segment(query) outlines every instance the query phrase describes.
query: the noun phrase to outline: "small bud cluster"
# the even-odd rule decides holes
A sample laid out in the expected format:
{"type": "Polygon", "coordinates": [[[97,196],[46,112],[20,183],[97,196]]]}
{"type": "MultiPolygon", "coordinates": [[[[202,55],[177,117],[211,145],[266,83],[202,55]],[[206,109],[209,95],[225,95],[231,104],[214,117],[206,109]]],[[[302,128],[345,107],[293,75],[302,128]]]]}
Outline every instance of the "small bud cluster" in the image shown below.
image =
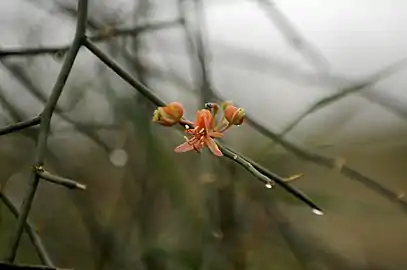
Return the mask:
{"type": "Polygon", "coordinates": [[[164,126],[173,126],[179,123],[179,122],[182,118],[184,112],[183,107],[180,103],[176,102],[173,102],[163,107],[159,107],[154,111],[152,121],[164,126]]]}

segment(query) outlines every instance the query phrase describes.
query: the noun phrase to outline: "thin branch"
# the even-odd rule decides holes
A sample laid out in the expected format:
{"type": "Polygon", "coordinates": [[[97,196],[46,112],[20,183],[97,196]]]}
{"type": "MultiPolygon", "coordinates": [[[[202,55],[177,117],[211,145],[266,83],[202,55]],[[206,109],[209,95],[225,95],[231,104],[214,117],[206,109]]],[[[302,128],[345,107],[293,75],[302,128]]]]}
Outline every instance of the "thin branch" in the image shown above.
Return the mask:
{"type": "MultiPolygon", "coordinates": [[[[69,50],[57,79],[50,96],[41,115],[40,129],[37,144],[34,166],[39,167],[43,165],[47,146],[47,142],[50,126],[51,118],[57,103],[73,65],[76,57],[85,37],[86,23],[88,4],[88,0],[78,0],[78,12],[77,25],[74,39],[72,45],[69,50]]],[[[17,228],[14,235],[11,240],[6,259],[7,262],[13,262],[16,256],[24,225],[30,210],[39,182],[39,177],[37,173],[33,172],[31,174],[30,187],[26,194],[22,204],[19,218],[17,224],[17,228]]]]}
{"type": "Polygon", "coordinates": [[[267,204],[261,201],[259,206],[263,206],[266,214],[271,223],[275,224],[285,241],[288,247],[301,266],[301,269],[307,270],[308,269],[336,269],[359,270],[366,268],[361,267],[335,252],[328,246],[322,242],[320,238],[306,232],[299,231],[290,219],[286,217],[284,211],[280,210],[279,204],[274,198],[270,198],[267,204]]]}
{"type": "MultiPolygon", "coordinates": [[[[90,40],[96,42],[102,42],[112,38],[129,35],[137,35],[141,33],[150,31],[159,30],[179,25],[182,21],[179,19],[174,19],[172,20],[149,24],[147,22],[146,24],[134,27],[113,28],[109,28],[104,30],[99,33],[89,37],[90,40]]],[[[18,48],[0,49],[0,58],[3,58],[13,56],[36,56],[46,54],[65,53],[70,47],[70,45],[61,45],[63,46],[43,47],[38,48],[33,47],[29,48],[18,48]]]]}
{"type": "MultiPolygon", "coordinates": [[[[275,224],[279,232],[287,245],[288,248],[293,256],[297,261],[300,266],[300,269],[307,270],[310,262],[316,258],[312,258],[310,250],[310,247],[313,247],[314,243],[310,243],[306,246],[301,244],[295,236],[292,226],[289,221],[284,215],[283,211],[280,210],[278,203],[274,198],[270,198],[266,203],[262,202],[265,212],[270,221],[275,224]]],[[[251,199],[256,200],[256,197],[251,199]]]]}
{"type": "MultiPolygon", "coordinates": [[[[66,0],[66,3],[59,1],[55,1],[56,6],[55,6],[58,11],[63,13],[73,18],[77,18],[78,14],[78,10],[77,10],[75,5],[69,5],[66,0]]],[[[95,31],[101,29],[105,25],[99,21],[93,18],[92,18],[88,15],[86,19],[86,28],[90,29],[91,31],[95,31]]],[[[57,10],[55,10],[51,9],[50,12],[51,14],[57,10]]]]}
{"type": "MultiPolygon", "coordinates": [[[[293,196],[299,199],[305,203],[313,209],[314,213],[321,214],[323,213],[322,209],[318,206],[310,199],[303,193],[297,189],[289,185],[285,179],[271,172],[259,164],[252,160],[238,153],[227,146],[220,144],[218,144],[223,154],[228,158],[233,160],[241,165],[248,170],[253,174],[261,181],[260,176],[265,176],[269,180],[271,179],[293,196]],[[248,169],[250,168],[254,168],[253,172],[248,169]]],[[[270,182],[262,182],[268,185],[270,182]]]]}
{"type": "Polygon", "coordinates": [[[264,11],[268,17],[280,31],[288,43],[293,47],[298,50],[309,64],[321,72],[328,73],[330,68],[327,59],[319,52],[317,48],[308,41],[302,36],[300,34],[290,22],[277,7],[273,0],[255,0],[258,4],[264,11]]]}
{"type": "MultiPolygon", "coordinates": [[[[32,81],[23,67],[15,64],[11,64],[3,60],[2,63],[12,74],[32,95],[45,104],[47,102],[47,98],[40,89],[38,89],[32,81]]],[[[61,119],[74,126],[75,129],[98,145],[102,147],[106,151],[110,151],[109,147],[99,137],[97,133],[84,127],[84,125],[79,124],[64,114],[64,111],[60,107],[56,106],[54,111],[55,115],[59,116],[61,119]]]]}
{"type": "Polygon", "coordinates": [[[186,45],[191,61],[191,67],[195,77],[195,79],[201,94],[201,100],[207,101],[212,99],[213,96],[209,76],[210,73],[208,69],[207,60],[207,53],[205,49],[204,32],[204,15],[201,0],[194,0],[188,1],[193,4],[194,19],[195,19],[194,23],[195,28],[191,30],[191,23],[188,22],[187,15],[188,11],[185,7],[186,0],[178,0],[178,9],[179,15],[182,19],[182,26],[184,30],[186,38],[186,45]]]}
{"type": "MultiPolygon", "coordinates": [[[[97,57],[110,68],[119,76],[128,83],[135,88],[138,92],[144,96],[157,106],[165,106],[165,102],[162,100],[148,88],[144,85],[139,82],[135,79],[126,71],[122,68],[112,59],[108,56],[96,46],[88,40],[85,40],[84,45],[97,57]]],[[[269,180],[268,185],[273,180],[287,190],[291,194],[295,197],[302,201],[312,208],[322,212],[322,210],[313,203],[310,200],[303,196],[301,192],[293,193],[294,188],[288,185],[283,178],[277,176],[266,170],[263,171],[266,172],[271,176],[275,177],[269,180]]],[[[219,143],[220,148],[225,151],[224,154],[226,157],[242,165],[244,164],[246,169],[250,168],[246,158],[241,157],[232,150],[220,144],[219,143]]],[[[256,174],[255,176],[261,179],[264,179],[261,173],[256,174]]]]}
{"type": "Polygon", "coordinates": [[[34,168],[35,171],[40,178],[50,182],[64,186],[71,189],[77,189],[84,190],[86,189],[86,185],[76,182],[70,179],[65,178],[55,175],[43,170],[41,166],[40,168],[34,168]]]}
{"type": "MultiPolygon", "coordinates": [[[[28,235],[30,239],[30,240],[34,247],[41,262],[42,263],[47,265],[52,266],[54,265],[44,246],[42,241],[35,228],[28,219],[27,219],[24,225],[24,228],[28,235]]],[[[11,201],[0,189],[0,199],[2,200],[4,204],[17,219],[20,216],[18,208],[14,205],[11,201]]]]}
{"type": "Polygon", "coordinates": [[[343,89],[342,90],[327,97],[322,98],[314,103],[303,113],[287,126],[284,130],[279,136],[283,137],[285,135],[292,130],[304,119],[308,116],[346,97],[351,94],[355,94],[367,89],[375,84],[379,81],[391,75],[404,69],[407,63],[407,58],[406,58],[391,65],[370,76],[362,82],[354,84],[350,86],[343,89]]]}
{"type": "MultiPolygon", "coordinates": [[[[311,45],[295,28],[282,12],[278,10],[277,5],[271,0],[256,0],[260,7],[265,11],[269,18],[279,30],[286,40],[304,56],[316,69],[325,73],[325,75],[329,75],[329,64],[324,55],[317,50],[316,47],[311,45]]],[[[315,112],[345,97],[350,94],[360,92],[372,86],[380,80],[392,74],[401,68],[405,66],[406,58],[377,73],[362,82],[352,84],[352,85],[326,98],[323,98],[315,103],[299,116],[282,132],[280,136],[283,136],[293,129],[305,118],[310,114],[315,112]]],[[[389,104],[371,96],[363,95],[366,99],[381,105],[394,113],[405,118],[405,114],[398,109],[393,107],[389,104]]]]}
{"type": "MultiPolygon", "coordinates": [[[[304,119],[311,114],[316,112],[335,102],[336,102],[349,95],[358,93],[371,87],[376,83],[381,80],[403,69],[407,63],[407,58],[405,58],[390,65],[377,72],[370,76],[362,82],[356,83],[350,86],[343,89],[342,90],[327,97],[325,97],[315,102],[303,113],[296,118],[278,135],[281,139],[292,130],[304,119]]],[[[271,151],[275,145],[276,141],[272,141],[270,145],[266,147],[268,152],[272,152],[271,151]]]]}
{"type": "MultiPolygon", "coordinates": [[[[324,81],[337,81],[337,79],[330,75],[329,64],[325,56],[319,51],[299,33],[288,19],[278,8],[275,2],[271,0],[256,0],[260,7],[265,11],[269,18],[275,25],[289,44],[290,44],[296,49],[319,71],[324,73],[324,77],[319,77],[324,81]]],[[[407,118],[407,114],[400,108],[396,108],[389,102],[369,93],[360,93],[364,98],[385,108],[396,115],[401,117],[405,120],[407,118]]],[[[340,81],[352,85],[348,88],[343,90],[345,94],[342,96],[345,96],[350,93],[358,92],[372,86],[374,84],[369,84],[366,80],[361,83],[349,83],[347,79],[340,78],[340,81]]],[[[293,129],[305,116],[304,115],[310,111],[306,111],[303,115],[299,116],[291,125],[288,125],[287,130],[293,129]]]]}
{"type": "Polygon", "coordinates": [[[326,157],[316,153],[309,152],[299,147],[298,147],[282,138],[277,134],[271,131],[251,118],[250,116],[247,116],[247,121],[252,127],[265,136],[273,140],[290,152],[291,152],[301,159],[312,162],[318,165],[331,169],[339,169],[340,173],[362,184],[369,189],[392,202],[398,204],[407,214],[407,202],[397,198],[400,195],[396,193],[385,187],[376,180],[370,178],[364,175],[356,170],[345,164],[339,168],[335,159],[326,157]]]}
{"type": "Polygon", "coordinates": [[[39,265],[24,265],[12,264],[4,262],[0,262],[0,268],[3,270],[69,270],[67,269],[63,269],[54,267],[39,265]]]}
{"type": "Polygon", "coordinates": [[[36,125],[40,124],[41,118],[40,116],[37,116],[33,118],[28,120],[12,124],[9,125],[0,129],[0,135],[3,135],[16,132],[36,125]]]}
{"type": "Polygon", "coordinates": [[[148,99],[154,104],[158,106],[166,106],[165,102],[160,99],[157,95],[144,85],[138,81],[128,72],[121,67],[115,60],[111,58],[95,45],[87,39],[84,42],[84,46],[104,63],[125,81],[133,87],[144,96],[148,99]]]}

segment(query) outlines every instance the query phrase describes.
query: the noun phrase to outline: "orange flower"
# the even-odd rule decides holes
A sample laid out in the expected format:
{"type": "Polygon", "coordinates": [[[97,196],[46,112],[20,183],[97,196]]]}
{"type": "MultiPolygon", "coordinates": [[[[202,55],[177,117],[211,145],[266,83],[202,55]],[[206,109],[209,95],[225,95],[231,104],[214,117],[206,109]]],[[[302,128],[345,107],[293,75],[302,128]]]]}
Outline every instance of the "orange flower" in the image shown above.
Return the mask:
{"type": "Polygon", "coordinates": [[[223,133],[214,130],[215,120],[213,116],[210,111],[206,109],[201,110],[197,111],[196,120],[194,124],[194,128],[185,130],[191,136],[190,138],[184,137],[187,141],[174,149],[175,152],[180,153],[189,151],[194,150],[200,153],[204,147],[208,147],[213,154],[217,156],[224,156],[213,138],[219,138],[223,137],[223,133]]]}
{"type": "Polygon", "coordinates": [[[220,150],[214,139],[223,137],[225,132],[233,125],[240,125],[244,122],[245,113],[243,109],[235,107],[231,102],[224,102],[221,106],[216,103],[205,103],[205,109],[198,110],[196,114],[196,121],[193,122],[183,119],[183,108],[181,104],[177,102],[174,102],[167,105],[168,106],[159,107],[155,110],[152,121],[165,126],[173,126],[176,124],[182,124],[186,128],[185,132],[190,136],[184,137],[187,141],[174,149],[174,152],[181,153],[193,150],[199,153],[201,152],[203,148],[208,147],[213,154],[217,156],[223,156],[223,154],[220,150]],[[216,117],[221,107],[223,110],[223,118],[217,124],[216,117]]]}
{"type": "Polygon", "coordinates": [[[224,111],[224,116],[227,121],[228,121],[229,125],[241,125],[243,122],[245,118],[245,112],[243,108],[238,108],[234,106],[233,105],[231,102],[224,102],[222,105],[222,107],[224,111]]]}
{"type": "Polygon", "coordinates": [[[183,108],[181,104],[177,102],[173,102],[163,107],[159,107],[154,111],[153,116],[153,122],[155,122],[164,126],[172,126],[178,123],[181,119],[183,115],[183,108]]]}

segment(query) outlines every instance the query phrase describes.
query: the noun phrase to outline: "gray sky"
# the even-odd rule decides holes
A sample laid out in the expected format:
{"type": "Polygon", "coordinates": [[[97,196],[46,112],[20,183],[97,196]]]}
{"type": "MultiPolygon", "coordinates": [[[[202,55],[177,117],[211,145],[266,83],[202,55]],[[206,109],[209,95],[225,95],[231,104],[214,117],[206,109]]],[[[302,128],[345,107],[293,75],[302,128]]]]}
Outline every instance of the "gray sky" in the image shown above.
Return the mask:
{"type": "MultiPolygon", "coordinates": [[[[318,79],[316,72],[293,47],[289,45],[256,2],[243,0],[227,1],[206,1],[206,19],[209,45],[211,56],[212,77],[216,87],[225,98],[234,100],[244,107],[261,122],[276,131],[281,130],[316,100],[334,92],[337,88],[318,79]]],[[[351,1],[319,0],[286,0],[276,2],[278,8],[302,35],[322,53],[329,63],[331,75],[346,78],[350,80],[361,79],[407,56],[407,17],[404,12],[407,2],[400,0],[351,1]]],[[[322,136],[327,143],[357,140],[355,135],[370,135],[390,133],[404,135],[407,130],[405,121],[382,108],[355,95],[347,98],[306,118],[292,133],[292,139],[303,142],[312,141],[322,136]],[[335,121],[349,119],[346,125],[336,125],[335,121]]],[[[14,1],[1,1],[0,20],[1,47],[20,45],[55,45],[70,42],[74,29],[73,21],[56,13],[52,16],[26,0],[14,1]]],[[[149,57],[166,68],[170,68],[181,76],[188,77],[188,62],[184,57],[182,32],[174,30],[152,34],[149,39],[149,57]]],[[[407,103],[405,90],[407,70],[403,70],[378,83],[373,89],[367,90],[371,96],[384,98],[396,108],[404,108],[407,103]]],[[[91,1],[90,14],[95,14],[103,22],[119,15],[124,24],[131,24],[131,8],[138,2],[125,0],[112,2],[113,1],[91,1]]],[[[35,59],[36,67],[30,72],[42,78],[38,85],[48,93],[61,64],[50,59],[44,60],[35,59]]],[[[70,86],[77,86],[91,78],[95,78],[96,71],[89,67],[98,60],[86,53],[82,53],[75,68],[70,86]],[[87,78],[82,77],[86,69],[87,78]]],[[[33,100],[9,80],[13,80],[0,68],[0,76],[5,86],[14,88],[8,94],[20,105],[33,100]]],[[[174,18],[176,10],[172,1],[156,1],[154,19],[174,18]]],[[[168,101],[174,99],[191,100],[191,95],[157,82],[160,91],[168,101]]],[[[40,107],[34,106],[29,113],[35,111],[40,107]]],[[[41,0],[50,7],[50,1],[41,0]]],[[[67,4],[76,1],[62,1],[67,4]]]]}

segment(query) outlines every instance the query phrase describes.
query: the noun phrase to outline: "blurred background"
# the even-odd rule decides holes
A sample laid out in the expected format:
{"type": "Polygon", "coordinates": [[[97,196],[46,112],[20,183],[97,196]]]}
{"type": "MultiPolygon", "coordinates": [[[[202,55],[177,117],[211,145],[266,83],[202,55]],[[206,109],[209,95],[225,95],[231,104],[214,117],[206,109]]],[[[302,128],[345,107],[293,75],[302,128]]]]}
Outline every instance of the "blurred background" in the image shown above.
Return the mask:
{"type": "MultiPolygon", "coordinates": [[[[36,195],[29,218],[37,229],[54,263],[60,267],[79,269],[223,269],[378,269],[407,270],[407,199],[405,195],[407,187],[407,102],[406,85],[407,29],[406,2],[401,0],[345,0],[339,1],[301,0],[132,0],[89,0],[88,34],[100,48],[167,102],[178,101],[184,104],[187,118],[194,118],[195,111],[209,101],[231,100],[246,110],[248,118],[244,125],[231,129],[223,142],[283,177],[303,173],[303,177],[289,183],[305,193],[326,211],[324,216],[314,215],[309,208],[279,188],[268,189],[236,163],[204,153],[200,155],[193,153],[175,154],[172,149],[184,141],[179,131],[150,123],[154,106],[83,47],[80,51],[53,118],[46,162],[48,171],[87,184],[87,191],[76,191],[42,181],[36,195]]],[[[3,126],[33,117],[41,111],[60,70],[67,47],[73,38],[77,13],[75,0],[0,1],[0,122],[3,126]],[[47,49],[40,52],[19,54],[14,52],[38,47],[47,49]]],[[[0,184],[2,194],[19,208],[28,186],[30,167],[33,163],[37,128],[31,128],[24,131],[0,137],[0,184]]],[[[0,254],[5,254],[17,220],[5,205],[0,204],[0,254]]],[[[17,259],[20,263],[39,264],[39,259],[28,237],[24,234],[17,259]]]]}

